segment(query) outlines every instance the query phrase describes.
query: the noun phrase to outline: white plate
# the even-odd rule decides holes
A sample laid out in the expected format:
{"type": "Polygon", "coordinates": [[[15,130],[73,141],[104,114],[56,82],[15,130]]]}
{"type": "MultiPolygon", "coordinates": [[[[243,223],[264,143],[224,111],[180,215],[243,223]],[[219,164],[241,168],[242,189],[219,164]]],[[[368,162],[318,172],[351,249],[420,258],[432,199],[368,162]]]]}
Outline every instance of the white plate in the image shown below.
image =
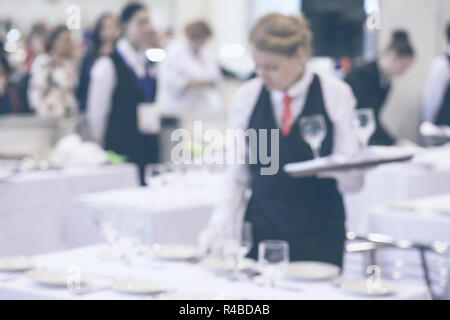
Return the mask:
{"type": "Polygon", "coordinates": [[[328,280],[333,278],[339,275],[341,269],[337,266],[332,264],[322,262],[304,261],[297,262],[293,262],[289,264],[287,275],[290,278],[298,279],[303,280],[316,280],[314,281],[323,280],[328,280]]]}
{"type": "Polygon", "coordinates": [[[380,286],[374,286],[370,289],[367,283],[367,279],[338,279],[335,283],[340,289],[349,293],[366,296],[380,297],[385,296],[393,295],[395,292],[395,285],[391,282],[384,280],[381,281],[380,286]]]}
{"type": "Polygon", "coordinates": [[[199,256],[197,247],[193,246],[186,245],[170,244],[156,244],[151,246],[150,251],[153,256],[161,259],[176,260],[185,260],[198,258],[199,256]]]}
{"type": "MultiPolygon", "coordinates": [[[[40,284],[48,286],[63,287],[68,287],[71,283],[72,278],[71,274],[67,270],[63,269],[37,268],[39,269],[34,269],[27,272],[27,277],[32,280],[40,284]]],[[[87,282],[82,278],[80,278],[79,283],[81,285],[87,282]]]]}
{"type": "MultiPolygon", "coordinates": [[[[233,271],[235,267],[235,263],[234,259],[231,258],[227,259],[222,259],[214,257],[209,257],[205,259],[200,263],[205,267],[216,271],[224,272],[233,271]]],[[[240,267],[242,269],[250,269],[255,267],[255,261],[251,259],[246,259],[241,260],[240,267]]]]}
{"type": "Polygon", "coordinates": [[[234,299],[229,295],[223,292],[209,292],[194,291],[190,292],[176,292],[165,294],[159,297],[158,299],[161,300],[236,300],[238,299],[234,299]]]}
{"type": "Polygon", "coordinates": [[[167,284],[157,280],[153,279],[120,279],[115,282],[113,286],[114,290],[125,293],[138,294],[153,294],[160,293],[168,291],[172,288],[167,284]]]}
{"type": "Polygon", "coordinates": [[[0,271],[9,272],[16,272],[25,271],[33,268],[33,261],[30,259],[24,256],[18,256],[16,257],[4,257],[0,258],[0,271]]]}

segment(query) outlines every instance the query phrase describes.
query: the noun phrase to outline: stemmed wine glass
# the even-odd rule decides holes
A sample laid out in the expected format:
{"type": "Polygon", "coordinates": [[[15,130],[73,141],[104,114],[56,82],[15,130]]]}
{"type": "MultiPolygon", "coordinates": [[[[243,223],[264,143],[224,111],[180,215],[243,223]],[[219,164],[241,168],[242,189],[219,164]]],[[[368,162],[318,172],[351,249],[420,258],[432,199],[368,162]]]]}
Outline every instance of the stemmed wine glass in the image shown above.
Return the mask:
{"type": "Polygon", "coordinates": [[[312,116],[302,117],[300,120],[300,128],[301,134],[304,139],[310,146],[312,150],[315,159],[320,158],[320,149],[323,141],[326,136],[327,132],[327,128],[325,120],[323,115],[314,115],[312,116]]]}
{"type": "Polygon", "coordinates": [[[118,215],[115,211],[108,208],[98,211],[94,212],[92,218],[95,225],[98,230],[101,237],[107,246],[107,249],[100,252],[98,257],[102,260],[116,259],[120,258],[120,253],[117,247],[117,242],[119,238],[118,215]]]}
{"type": "Polygon", "coordinates": [[[259,243],[258,252],[258,263],[260,271],[265,279],[269,282],[270,286],[272,289],[275,287],[276,283],[287,271],[288,266],[289,262],[289,246],[288,242],[279,240],[267,240],[259,243]]]}
{"type": "Polygon", "coordinates": [[[355,114],[353,121],[353,126],[356,132],[360,145],[361,149],[367,149],[370,139],[374,133],[376,129],[375,115],[373,109],[365,108],[367,109],[356,109],[355,114]]]}
{"type": "Polygon", "coordinates": [[[145,242],[144,221],[138,217],[130,217],[130,215],[123,211],[120,215],[120,221],[119,234],[117,244],[121,253],[122,262],[126,265],[126,271],[125,278],[132,278],[132,267],[138,262],[138,258],[145,254],[144,245],[145,242]]]}
{"type": "Polygon", "coordinates": [[[233,274],[230,279],[235,281],[240,280],[241,276],[240,271],[241,262],[250,251],[253,245],[253,241],[252,224],[248,222],[244,222],[242,225],[242,229],[237,231],[232,245],[233,249],[233,254],[235,261],[234,270],[233,274]]]}

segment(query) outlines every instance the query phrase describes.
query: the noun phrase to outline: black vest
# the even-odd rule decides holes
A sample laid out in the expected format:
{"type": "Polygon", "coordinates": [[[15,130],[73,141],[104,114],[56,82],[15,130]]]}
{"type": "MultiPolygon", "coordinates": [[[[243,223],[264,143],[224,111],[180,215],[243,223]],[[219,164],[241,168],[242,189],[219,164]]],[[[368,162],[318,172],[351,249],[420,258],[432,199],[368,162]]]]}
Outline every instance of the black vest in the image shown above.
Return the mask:
{"type": "MultiPolygon", "coordinates": [[[[154,95],[151,99],[145,98],[145,95],[137,80],[135,75],[116,50],[111,55],[117,77],[117,83],[113,94],[112,103],[112,107],[109,116],[104,142],[106,150],[112,150],[119,154],[126,155],[130,161],[138,163],[152,163],[157,161],[158,155],[158,139],[156,135],[144,135],[139,132],[137,124],[137,105],[143,102],[152,102],[154,95]]],[[[156,82],[154,87],[156,90],[156,82]]]]}
{"type": "MultiPolygon", "coordinates": [[[[436,119],[436,124],[439,125],[445,125],[450,126],[450,81],[447,86],[446,92],[445,92],[443,101],[436,119]]],[[[450,55],[447,56],[447,57],[449,61],[449,69],[450,67],[450,55]]]]}
{"type": "MultiPolygon", "coordinates": [[[[246,220],[252,222],[254,231],[255,245],[249,256],[256,256],[258,241],[271,239],[276,240],[287,240],[290,244],[291,260],[311,260],[330,262],[341,266],[343,250],[345,213],[342,198],[337,188],[336,181],[331,179],[319,179],[314,177],[295,179],[287,175],[283,170],[284,165],[288,163],[306,161],[314,158],[310,147],[301,136],[299,128],[299,119],[304,116],[322,114],[325,118],[328,133],[321,146],[321,156],[326,156],[332,154],[333,140],[333,125],[326,112],[319,78],[316,74],[310,86],[304,107],[302,112],[296,120],[289,135],[285,137],[280,134],[279,149],[279,159],[280,171],[274,176],[265,176],[260,174],[261,162],[250,166],[252,195],[247,209],[246,220]]],[[[274,116],[269,91],[263,87],[250,120],[249,129],[278,129],[274,116]]],[[[270,137],[267,145],[270,151],[270,137]]]]}

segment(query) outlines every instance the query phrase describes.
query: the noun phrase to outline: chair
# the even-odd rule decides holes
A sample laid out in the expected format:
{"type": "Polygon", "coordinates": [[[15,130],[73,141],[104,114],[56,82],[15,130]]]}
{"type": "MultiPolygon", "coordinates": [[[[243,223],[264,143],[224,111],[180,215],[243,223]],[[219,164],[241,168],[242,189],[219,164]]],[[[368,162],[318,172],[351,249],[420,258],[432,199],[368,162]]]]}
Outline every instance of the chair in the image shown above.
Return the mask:
{"type": "MultiPolygon", "coordinates": [[[[357,253],[365,254],[364,274],[368,266],[375,265],[382,266],[384,261],[380,259],[380,253],[389,250],[398,250],[399,253],[412,252],[418,255],[410,263],[416,265],[412,267],[420,267],[420,274],[411,271],[411,276],[420,276],[424,281],[433,300],[450,300],[450,269],[450,249],[448,244],[436,241],[432,245],[416,243],[406,240],[395,241],[392,237],[386,235],[376,234],[369,234],[365,236],[357,235],[350,231],[347,235],[347,240],[346,251],[348,254],[357,253]]],[[[395,279],[395,271],[393,274],[395,279]]]]}

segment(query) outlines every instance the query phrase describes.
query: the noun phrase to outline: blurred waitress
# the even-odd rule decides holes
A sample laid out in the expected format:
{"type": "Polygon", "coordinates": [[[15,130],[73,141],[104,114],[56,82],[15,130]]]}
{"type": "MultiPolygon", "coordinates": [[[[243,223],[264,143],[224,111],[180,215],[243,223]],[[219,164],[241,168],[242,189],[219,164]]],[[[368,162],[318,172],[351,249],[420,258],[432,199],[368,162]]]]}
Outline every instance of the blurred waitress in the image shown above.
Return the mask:
{"type": "Polygon", "coordinates": [[[380,116],[391,89],[391,84],[393,79],[402,75],[407,71],[414,61],[414,50],[409,40],[408,34],[403,31],[397,31],[393,33],[392,39],[388,47],[378,60],[355,68],[348,74],[345,80],[352,88],[357,100],[357,108],[372,108],[374,111],[377,128],[370,141],[370,145],[390,145],[399,144],[402,142],[389,133],[381,122],[380,116]]]}
{"type": "Polygon", "coordinates": [[[156,92],[156,81],[153,75],[153,66],[145,56],[145,52],[147,48],[150,23],[148,11],[141,3],[130,3],[124,9],[120,17],[120,21],[123,27],[123,36],[118,41],[112,53],[108,56],[103,56],[96,61],[91,72],[91,78],[88,93],[87,113],[91,135],[94,139],[102,144],[106,150],[112,150],[119,154],[127,156],[129,160],[138,165],[141,184],[145,186],[145,164],[157,162],[158,156],[158,135],[140,133],[138,128],[137,111],[139,104],[154,101],[156,92]]]}
{"type": "Polygon", "coordinates": [[[340,80],[314,74],[306,65],[310,49],[311,33],[304,16],[287,16],[273,12],[259,19],[251,32],[252,53],[258,77],[246,83],[236,92],[231,105],[230,126],[236,129],[280,129],[279,152],[279,172],[274,175],[260,175],[261,163],[254,165],[232,165],[230,170],[228,191],[223,202],[214,213],[208,227],[200,236],[200,245],[203,250],[214,247],[219,241],[228,242],[234,229],[238,229],[243,219],[252,223],[254,244],[249,256],[256,259],[258,243],[264,240],[284,240],[289,242],[291,261],[302,260],[322,261],[342,266],[345,237],[345,212],[341,192],[358,190],[362,185],[362,176],[357,173],[353,175],[341,174],[338,179],[313,177],[293,179],[282,170],[284,164],[312,160],[313,156],[311,149],[300,134],[299,121],[303,116],[322,115],[328,128],[328,133],[322,145],[320,156],[326,156],[333,153],[351,155],[358,151],[358,142],[351,125],[356,102],[350,87],[340,80]],[[238,209],[248,187],[252,190],[251,197],[240,215],[238,209]]]}
{"type": "Polygon", "coordinates": [[[423,120],[439,125],[445,125],[450,126],[450,22],[447,27],[447,46],[445,54],[442,54],[435,58],[433,61],[425,87],[423,98],[423,105],[422,109],[423,115],[423,120]]]}
{"type": "Polygon", "coordinates": [[[179,110],[192,110],[193,108],[210,109],[218,109],[221,105],[221,98],[220,89],[222,81],[221,69],[219,65],[206,48],[207,44],[213,34],[211,29],[206,22],[200,20],[194,21],[186,25],[185,30],[186,39],[169,46],[167,59],[161,64],[161,77],[162,91],[161,104],[168,108],[179,110]]]}

